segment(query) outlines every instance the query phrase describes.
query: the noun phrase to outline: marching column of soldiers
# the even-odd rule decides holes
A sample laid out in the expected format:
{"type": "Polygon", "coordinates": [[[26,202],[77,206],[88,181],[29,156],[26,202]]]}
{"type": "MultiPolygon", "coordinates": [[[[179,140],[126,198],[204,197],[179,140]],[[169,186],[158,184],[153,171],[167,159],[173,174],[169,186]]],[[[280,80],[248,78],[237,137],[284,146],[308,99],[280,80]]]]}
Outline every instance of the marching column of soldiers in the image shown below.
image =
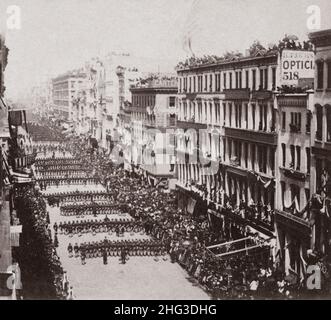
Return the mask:
{"type": "MultiPolygon", "coordinates": [[[[100,257],[102,257],[104,264],[108,264],[108,257],[117,255],[124,264],[130,256],[153,256],[157,261],[161,255],[165,259],[166,251],[165,247],[159,239],[125,239],[124,235],[129,232],[132,235],[140,233],[142,235],[146,233],[146,226],[139,221],[134,220],[129,214],[128,204],[117,199],[118,194],[117,185],[110,189],[108,184],[107,192],[94,190],[95,191],[74,191],[51,193],[44,193],[48,200],[49,205],[60,207],[60,214],[63,216],[75,216],[79,218],[86,215],[92,215],[96,218],[101,214],[105,215],[105,219],[89,219],[69,221],[56,223],[53,225],[55,235],[54,241],[58,247],[58,234],[63,234],[72,237],[75,235],[81,236],[88,233],[94,236],[98,233],[116,234],[117,237],[124,237],[122,239],[97,241],[69,244],[67,248],[69,257],[80,257],[82,264],[86,264],[86,259],[100,257]],[[123,217],[110,220],[107,215],[116,214],[123,217]]],[[[89,164],[85,164],[82,157],[67,157],[65,153],[66,148],[60,149],[57,147],[48,149],[44,146],[41,146],[44,153],[43,159],[38,159],[36,166],[39,177],[39,183],[42,190],[46,190],[48,186],[56,186],[72,184],[78,184],[82,185],[91,184],[100,184],[101,181],[89,164]],[[55,152],[63,151],[63,157],[55,157],[55,152]],[[53,152],[53,157],[47,157],[47,151],[53,152]]],[[[124,186],[124,193],[131,191],[124,186]]],[[[126,185],[123,180],[122,184],[126,185]]]]}
{"type": "Polygon", "coordinates": [[[110,234],[115,232],[117,236],[124,235],[125,232],[131,232],[136,233],[143,232],[143,226],[136,222],[128,219],[123,218],[115,220],[111,220],[107,217],[102,220],[94,220],[90,219],[81,221],[80,220],[65,222],[60,222],[59,225],[54,224],[54,230],[59,230],[59,234],[72,235],[78,234],[80,236],[84,233],[91,233],[93,234],[106,232],[110,234]]]}
{"type": "Polygon", "coordinates": [[[67,249],[70,258],[74,257],[78,258],[80,256],[82,264],[86,264],[86,259],[91,258],[103,257],[105,265],[107,262],[107,258],[105,261],[105,257],[112,256],[120,256],[123,264],[125,262],[128,256],[153,256],[157,258],[163,255],[163,259],[166,259],[166,249],[164,245],[159,241],[151,239],[137,239],[133,240],[123,239],[119,240],[111,241],[106,238],[102,241],[83,242],[79,246],[76,242],[73,246],[70,242],[67,249]]]}

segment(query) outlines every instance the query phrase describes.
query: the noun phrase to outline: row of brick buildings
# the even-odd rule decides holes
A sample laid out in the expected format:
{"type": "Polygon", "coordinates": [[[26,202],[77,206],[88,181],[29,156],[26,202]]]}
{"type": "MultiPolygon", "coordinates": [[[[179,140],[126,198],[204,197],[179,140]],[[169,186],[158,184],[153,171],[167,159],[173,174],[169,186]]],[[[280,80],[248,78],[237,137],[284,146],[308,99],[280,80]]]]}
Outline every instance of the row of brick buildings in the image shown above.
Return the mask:
{"type": "Polygon", "coordinates": [[[187,135],[177,141],[177,158],[183,161],[176,161],[177,187],[182,194],[182,207],[193,211],[192,204],[203,203],[199,207],[227,222],[226,227],[244,225],[257,231],[262,236],[273,238],[274,256],[288,273],[293,272],[300,276],[304,275],[308,253],[329,255],[330,227],[330,150],[328,129],[331,125],[329,114],[331,66],[329,60],[331,52],[331,30],[314,33],[310,37],[316,51],[291,48],[261,53],[252,56],[217,62],[185,65],[178,70],[178,127],[186,130],[187,135]],[[298,79],[297,83],[288,82],[288,75],[285,70],[292,60],[286,60],[289,55],[298,59],[297,65],[304,63],[308,69],[315,65],[311,78],[298,79]],[[241,208],[254,208],[253,215],[240,215],[241,208]],[[235,214],[223,209],[229,203],[235,214]]]}
{"type": "Polygon", "coordinates": [[[15,186],[33,182],[32,176],[31,165],[34,159],[34,155],[32,149],[32,142],[28,131],[26,117],[26,111],[18,106],[8,102],[4,96],[5,91],[4,82],[4,71],[7,65],[8,49],[5,44],[5,39],[0,34],[0,76],[1,80],[0,85],[0,299],[16,299],[16,289],[21,289],[20,274],[20,270],[17,262],[16,251],[20,244],[19,240],[22,230],[22,226],[17,216],[14,204],[14,194],[15,186]]]}

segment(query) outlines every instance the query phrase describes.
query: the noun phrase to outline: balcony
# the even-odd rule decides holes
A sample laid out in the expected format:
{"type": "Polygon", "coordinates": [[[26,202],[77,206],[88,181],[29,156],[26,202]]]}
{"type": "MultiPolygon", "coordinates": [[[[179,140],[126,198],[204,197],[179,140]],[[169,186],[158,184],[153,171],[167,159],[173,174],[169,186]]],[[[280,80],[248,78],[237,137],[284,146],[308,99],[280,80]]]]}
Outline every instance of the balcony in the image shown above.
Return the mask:
{"type": "Polygon", "coordinates": [[[280,167],[280,168],[283,172],[285,176],[293,179],[301,181],[305,181],[306,179],[309,175],[308,173],[305,173],[298,170],[295,170],[291,168],[280,167]]]}
{"type": "Polygon", "coordinates": [[[259,143],[271,145],[277,145],[277,135],[275,132],[257,131],[244,129],[236,128],[225,127],[225,135],[232,138],[248,141],[256,143],[259,143]]]}
{"type": "Polygon", "coordinates": [[[192,120],[178,120],[177,123],[177,127],[185,130],[190,129],[195,129],[199,130],[200,129],[207,129],[207,124],[195,122],[192,118],[192,120]]]}
{"type": "Polygon", "coordinates": [[[247,207],[245,213],[245,218],[241,215],[239,210],[235,210],[223,208],[216,208],[221,206],[213,201],[209,201],[209,207],[211,210],[215,210],[215,212],[225,216],[229,219],[234,221],[239,224],[243,226],[247,226],[248,225],[252,227],[256,230],[270,237],[274,237],[274,225],[273,221],[274,213],[271,213],[271,221],[265,221],[262,219],[256,218],[256,212],[252,213],[247,207]]]}
{"type": "Polygon", "coordinates": [[[258,90],[260,91],[253,91],[252,94],[252,99],[257,100],[268,100],[272,98],[272,91],[262,90],[258,90]]]}
{"type": "Polygon", "coordinates": [[[300,133],[301,131],[300,127],[299,126],[299,125],[291,123],[289,124],[290,130],[290,132],[293,133],[300,133]]]}
{"type": "Polygon", "coordinates": [[[225,100],[249,100],[250,98],[250,93],[249,89],[225,89],[224,92],[225,96],[225,100]]]}
{"type": "Polygon", "coordinates": [[[299,217],[298,217],[291,213],[280,210],[276,210],[275,213],[276,224],[279,224],[283,226],[283,228],[292,230],[304,235],[304,236],[309,237],[311,232],[309,222],[299,217]]]}

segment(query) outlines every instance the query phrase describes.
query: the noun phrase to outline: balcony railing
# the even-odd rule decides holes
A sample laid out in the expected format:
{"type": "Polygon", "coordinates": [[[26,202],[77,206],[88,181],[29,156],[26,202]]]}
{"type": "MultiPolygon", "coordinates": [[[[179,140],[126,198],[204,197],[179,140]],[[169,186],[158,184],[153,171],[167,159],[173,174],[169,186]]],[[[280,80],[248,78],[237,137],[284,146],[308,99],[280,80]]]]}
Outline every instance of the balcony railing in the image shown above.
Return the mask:
{"type": "Polygon", "coordinates": [[[177,123],[177,127],[184,129],[207,129],[207,124],[195,122],[194,118],[189,120],[178,120],[177,123]]]}
{"type": "Polygon", "coordinates": [[[253,91],[252,94],[252,99],[257,100],[268,100],[272,98],[272,91],[264,90],[260,90],[258,91],[253,91]]]}
{"type": "Polygon", "coordinates": [[[236,138],[241,140],[245,140],[250,141],[256,143],[260,143],[273,145],[277,145],[277,135],[275,132],[257,131],[238,128],[235,128],[225,127],[225,135],[229,137],[236,138]]]}
{"type": "Polygon", "coordinates": [[[225,89],[224,92],[225,96],[225,100],[249,100],[250,96],[250,92],[249,89],[225,89]]]}
{"type": "Polygon", "coordinates": [[[291,213],[283,211],[284,210],[277,210],[275,211],[276,215],[275,217],[276,219],[276,223],[279,223],[283,225],[287,228],[290,228],[295,230],[306,235],[307,236],[309,236],[311,231],[310,228],[309,222],[299,217],[298,217],[291,213]]]}
{"type": "Polygon", "coordinates": [[[285,176],[289,177],[296,180],[305,181],[309,174],[310,173],[305,173],[298,170],[294,170],[293,168],[280,167],[281,170],[283,170],[285,176]]]}

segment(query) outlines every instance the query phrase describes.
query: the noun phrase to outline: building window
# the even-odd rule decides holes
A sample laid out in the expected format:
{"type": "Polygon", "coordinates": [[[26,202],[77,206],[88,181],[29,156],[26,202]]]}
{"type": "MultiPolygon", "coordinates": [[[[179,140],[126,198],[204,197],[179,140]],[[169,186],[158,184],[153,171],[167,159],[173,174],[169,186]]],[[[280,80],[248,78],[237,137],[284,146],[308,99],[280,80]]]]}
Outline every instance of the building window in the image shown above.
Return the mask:
{"type": "Polygon", "coordinates": [[[182,90],[182,78],[180,78],[179,81],[179,91],[181,94],[182,90]]]}
{"type": "Polygon", "coordinates": [[[247,70],[245,71],[246,85],[246,89],[250,88],[249,87],[249,70],[247,70]]]}
{"type": "Polygon", "coordinates": [[[254,70],[256,69],[252,70],[252,89],[253,91],[256,90],[256,70],[254,70]]]}
{"type": "Polygon", "coordinates": [[[270,148],[270,167],[273,177],[275,174],[275,150],[274,148],[270,148]]]}
{"type": "Polygon", "coordinates": [[[290,168],[294,169],[295,163],[295,147],[294,145],[290,145],[290,149],[291,161],[289,165],[290,168]]]}
{"type": "Polygon", "coordinates": [[[300,202],[300,189],[298,185],[292,184],[290,185],[291,195],[291,199],[293,202],[296,198],[299,204],[300,202]]]}
{"type": "Polygon", "coordinates": [[[211,93],[213,90],[213,78],[211,73],[210,75],[209,90],[211,93]]]}
{"type": "Polygon", "coordinates": [[[308,111],[306,114],[306,133],[310,133],[311,129],[311,117],[312,119],[311,111],[308,111]]]}
{"type": "Polygon", "coordinates": [[[331,61],[328,61],[327,64],[327,88],[330,89],[331,89],[331,61]]]}
{"type": "Polygon", "coordinates": [[[208,85],[208,77],[209,76],[205,75],[205,82],[204,91],[207,91],[208,85]]]}
{"type": "Polygon", "coordinates": [[[282,164],[284,168],[286,165],[286,144],[284,143],[282,143],[282,164]]]}
{"type": "Polygon", "coordinates": [[[291,112],[290,132],[297,133],[297,132],[301,132],[301,113],[299,112],[291,112]]]}
{"type": "Polygon", "coordinates": [[[255,144],[251,144],[251,152],[252,150],[251,158],[251,162],[253,170],[255,169],[255,163],[256,149],[255,151],[256,146],[255,144]]]}
{"type": "Polygon", "coordinates": [[[172,96],[170,97],[169,98],[169,107],[175,107],[176,101],[176,97],[172,96]]]}
{"type": "Polygon", "coordinates": [[[223,75],[223,85],[225,90],[227,88],[227,84],[226,80],[227,80],[226,72],[224,72],[223,75]]]}
{"type": "Polygon", "coordinates": [[[262,90],[263,89],[264,81],[264,69],[260,69],[260,77],[259,90],[262,90]]]}
{"type": "Polygon", "coordinates": [[[267,90],[268,88],[268,70],[266,67],[264,75],[264,89],[267,90]]]}
{"type": "Polygon", "coordinates": [[[244,146],[244,154],[245,164],[245,168],[248,168],[248,143],[245,143],[244,146]]]}
{"type": "Polygon", "coordinates": [[[229,158],[231,161],[232,153],[232,140],[230,139],[228,139],[229,158]]]}
{"type": "Polygon", "coordinates": [[[317,89],[323,89],[323,85],[324,69],[324,63],[321,61],[320,61],[316,63],[317,71],[317,89]]]}
{"type": "Polygon", "coordinates": [[[322,140],[322,133],[323,127],[322,123],[323,117],[323,113],[322,106],[318,105],[316,107],[316,118],[317,124],[316,139],[318,140],[322,140]]]}
{"type": "Polygon", "coordinates": [[[240,71],[239,74],[239,88],[242,88],[242,71],[240,71]]]}
{"type": "Polygon", "coordinates": [[[297,158],[296,170],[299,171],[300,171],[301,167],[301,148],[300,146],[296,146],[297,158]]]}
{"type": "Polygon", "coordinates": [[[272,90],[276,90],[276,68],[273,67],[272,70],[272,90]]]}
{"type": "Polygon", "coordinates": [[[248,129],[248,103],[245,103],[245,115],[246,129],[248,129]]]}
{"type": "Polygon", "coordinates": [[[283,181],[280,182],[281,188],[281,198],[282,206],[282,210],[284,210],[285,204],[284,206],[285,200],[285,182],[283,181]]]}
{"type": "Polygon", "coordinates": [[[226,120],[227,112],[226,114],[227,108],[227,104],[225,103],[223,103],[223,115],[224,117],[223,122],[225,126],[226,120]]]}
{"type": "Polygon", "coordinates": [[[310,148],[308,147],[306,147],[306,157],[307,163],[306,161],[307,165],[307,173],[310,173],[310,167],[311,166],[310,162],[311,164],[310,159],[311,155],[310,148]]]}
{"type": "Polygon", "coordinates": [[[232,72],[230,72],[229,75],[229,88],[232,89],[233,88],[232,85],[232,72]]]}
{"type": "Polygon", "coordinates": [[[286,130],[286,112],[283,111],[282,114],[282,130],[286,130]]]}
{"type": "Polygon", "coordinates": [[[306,202],[307,204],[310,200],[310,189],[306,188],[305,187],[305,192],[306,202]]]}
{"type": "Polygon", "coordinates": [[[253,128],[251,129],[255,130],[255,120],[256,106],[255,104],[252,104],[252,126],[253,128]]]}
{"type": "Polygon", "coordinates": [[[235,78],[236,76],[235,81],[236,83],[235,84],[237,89],[243,88],[242,87],[242,73],[241,71],[237,71],[235,74],[235,78]]]}
{"type": "Polygon", "coordinates": [[[223,138],[223,160],[225,163],[226,159],[226,140],[227,142],[226,138],[223,138]]]}
{"type": "Polygon", "coordinates": [[[331,106],[327,105],[329,106],[326,106],[326,110],[327,124],[327,141],[330,142],[331,142],[331,106]]]}

